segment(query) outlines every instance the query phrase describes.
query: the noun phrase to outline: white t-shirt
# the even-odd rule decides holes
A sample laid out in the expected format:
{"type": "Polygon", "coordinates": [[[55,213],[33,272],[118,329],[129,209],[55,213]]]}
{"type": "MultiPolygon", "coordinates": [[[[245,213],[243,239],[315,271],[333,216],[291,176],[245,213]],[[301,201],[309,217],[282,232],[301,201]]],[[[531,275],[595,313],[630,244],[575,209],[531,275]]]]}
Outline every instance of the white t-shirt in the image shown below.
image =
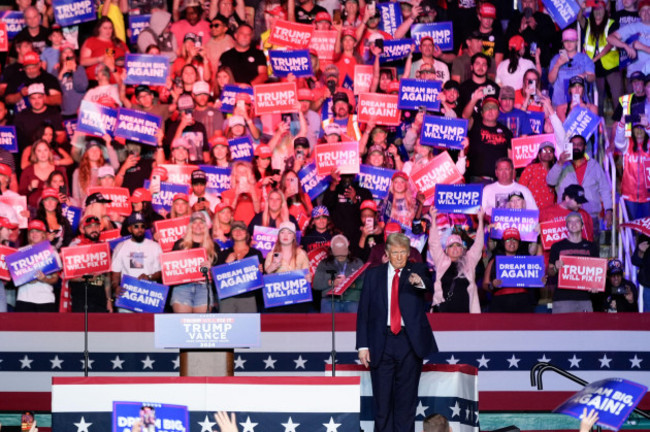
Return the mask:
{"type": "MultiPolygon", "coordinates": [[[[443,83],[450,79],[450,75],[449,68],[446,63],[435,59],[433,65],[435,72],[436,76],[436,80],[440,81],[443,83]]],[[[423,62],[422,59],[412,63],[410,78],[415,78],[416,74],[420,67],[423,62]]]]}
{"type": "Polygon", "coordinates": [[[83,99],[89,101],[97,103],[96,102],[100,99],[105,96],[112,98],[115,102],[117,104],[121,106],[122,105],[119,93],[118,86],[115,84],[107,84],[109,85],[99,86],[95,87],[87,91],[83,99]]]}
{"type": "Polygon", "coordinates": [[[145,238],[142,243],[138,243],[130,239],[118,244],[113,254],[111,268],[112,272],[117,272],[138,278],[141,274],[149,275],[161,271],[160,255],[162,254],[162,250],[159,244],[152,240],[145,238]]]}
{"type": "Polygon", "coordinates": [[[491,184],[484,187],[482,199],[482,206],[486,213],[491,216],[493,208],[505,208],[507,203],[509,194],[515,191],[522,192],[526,203],[526,209],[538,209],[533,196],[528,188],[520,184],[514,182],[506,186],[502,185],[497,182],[491,184]]]}
{"type": "Polygon", "coordinates": [[[499,64],[496,71],[496,81],[501,87],[510,86],[519,91],[523,86],[523,78],[526,71],[530,69],[535,69],[535,64],[531,61],[522,57],[519,61],[517,69],[511,74],[508,70],[510,60],[506,59],[499,64]]]}

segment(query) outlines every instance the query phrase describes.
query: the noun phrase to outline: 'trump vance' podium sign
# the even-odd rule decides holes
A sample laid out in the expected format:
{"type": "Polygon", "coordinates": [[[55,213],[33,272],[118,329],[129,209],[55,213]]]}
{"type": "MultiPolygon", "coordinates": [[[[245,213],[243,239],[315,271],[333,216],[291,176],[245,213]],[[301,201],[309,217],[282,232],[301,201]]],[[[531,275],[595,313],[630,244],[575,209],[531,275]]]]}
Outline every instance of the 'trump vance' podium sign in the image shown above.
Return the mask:
{"type": "Polygon", "coordinates": [[[220,314],[216,315],[208,314],[155,314],[155,347],[160,348],[221,348],[254,347],[260,346],[261,322],[259,314],[220,314]]]}

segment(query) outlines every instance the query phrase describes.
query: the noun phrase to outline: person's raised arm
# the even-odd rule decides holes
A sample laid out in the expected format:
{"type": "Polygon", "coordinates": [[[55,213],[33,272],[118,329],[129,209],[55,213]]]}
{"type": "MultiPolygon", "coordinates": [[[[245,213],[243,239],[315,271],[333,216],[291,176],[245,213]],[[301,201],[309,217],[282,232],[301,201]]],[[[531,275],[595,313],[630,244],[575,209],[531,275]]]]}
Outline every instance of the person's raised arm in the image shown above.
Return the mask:
{"type": "Polygon", "coordinates": [[[295,11],[295,0],[287,0],[288,21],[292,22],[296,22],[295,11]]]}

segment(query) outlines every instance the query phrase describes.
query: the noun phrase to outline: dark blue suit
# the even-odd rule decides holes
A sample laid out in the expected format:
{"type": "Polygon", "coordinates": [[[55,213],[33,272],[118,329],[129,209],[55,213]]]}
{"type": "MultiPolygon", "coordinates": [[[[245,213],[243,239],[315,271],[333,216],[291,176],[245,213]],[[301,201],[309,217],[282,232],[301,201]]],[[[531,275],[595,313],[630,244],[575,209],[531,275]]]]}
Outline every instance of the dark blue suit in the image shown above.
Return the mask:
{"type": "Polygon", "coordinates": [[[423,358],[433,351],[437,353],[437,347],[425,312],[426,304],[424,298],[425,293],[431,290],[432,283],[427,270],[424,264],[408,262],[400,272],[399,287],[399,304],[404,327],[398,335],[393,335],[388,326],[388,277],[389,263],[366,270],[357,316],[357,335],[356,348],[369,348],[376,432],[413,432],[417,402],[417,393],[423,358]],[[417,273],[424,283],[425,289],[416,288],[407,281],[411,273],[417,273]]]}

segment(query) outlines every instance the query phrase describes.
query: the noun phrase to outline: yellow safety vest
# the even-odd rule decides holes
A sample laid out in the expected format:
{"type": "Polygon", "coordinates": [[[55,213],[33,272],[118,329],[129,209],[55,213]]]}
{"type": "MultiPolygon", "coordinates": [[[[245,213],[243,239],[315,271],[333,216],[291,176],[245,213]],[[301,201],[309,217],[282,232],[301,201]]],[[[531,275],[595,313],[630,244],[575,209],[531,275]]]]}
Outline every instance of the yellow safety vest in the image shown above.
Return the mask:
{"type": "MultiPolygon", "coordinates": [[[[602,65],[605,70],[610,70],[619,66],[619,54],[616,48],[612,48],[609,52],[600,59],[602,65]]],[[[593,59],[596,54],[596,41],[591,34],[590,27],[590,23],[588,23],[586,31],[584,49],[586,54],[593,59]]],[[[605,47],[607,43],[606,37],[613,22],[613,20],[609,19],[604,31],[600,36],[598,43],[599,51],[602,51],[605,47]]]]}
{"type": "MultiPolygon", "coordinates": [[[[631,115],[631,105],[633,94],[628,94],[620,97],[619,100],[622,110],[622,119],[627,115],[631,115]]],[[[628,138],[632,136],[632,123],[625,123],[625,136],[628,138]]]]}
{"type": "MultiPolygon", "coordinates": [[[[361,133],[358,124],[356,114],[349,117],[345,134],[358,142],[361,138],[361,133]]],[[[329,124],[334,122],[333,117],[322,121],[322,125],[323,129],[329,124]]]]}

